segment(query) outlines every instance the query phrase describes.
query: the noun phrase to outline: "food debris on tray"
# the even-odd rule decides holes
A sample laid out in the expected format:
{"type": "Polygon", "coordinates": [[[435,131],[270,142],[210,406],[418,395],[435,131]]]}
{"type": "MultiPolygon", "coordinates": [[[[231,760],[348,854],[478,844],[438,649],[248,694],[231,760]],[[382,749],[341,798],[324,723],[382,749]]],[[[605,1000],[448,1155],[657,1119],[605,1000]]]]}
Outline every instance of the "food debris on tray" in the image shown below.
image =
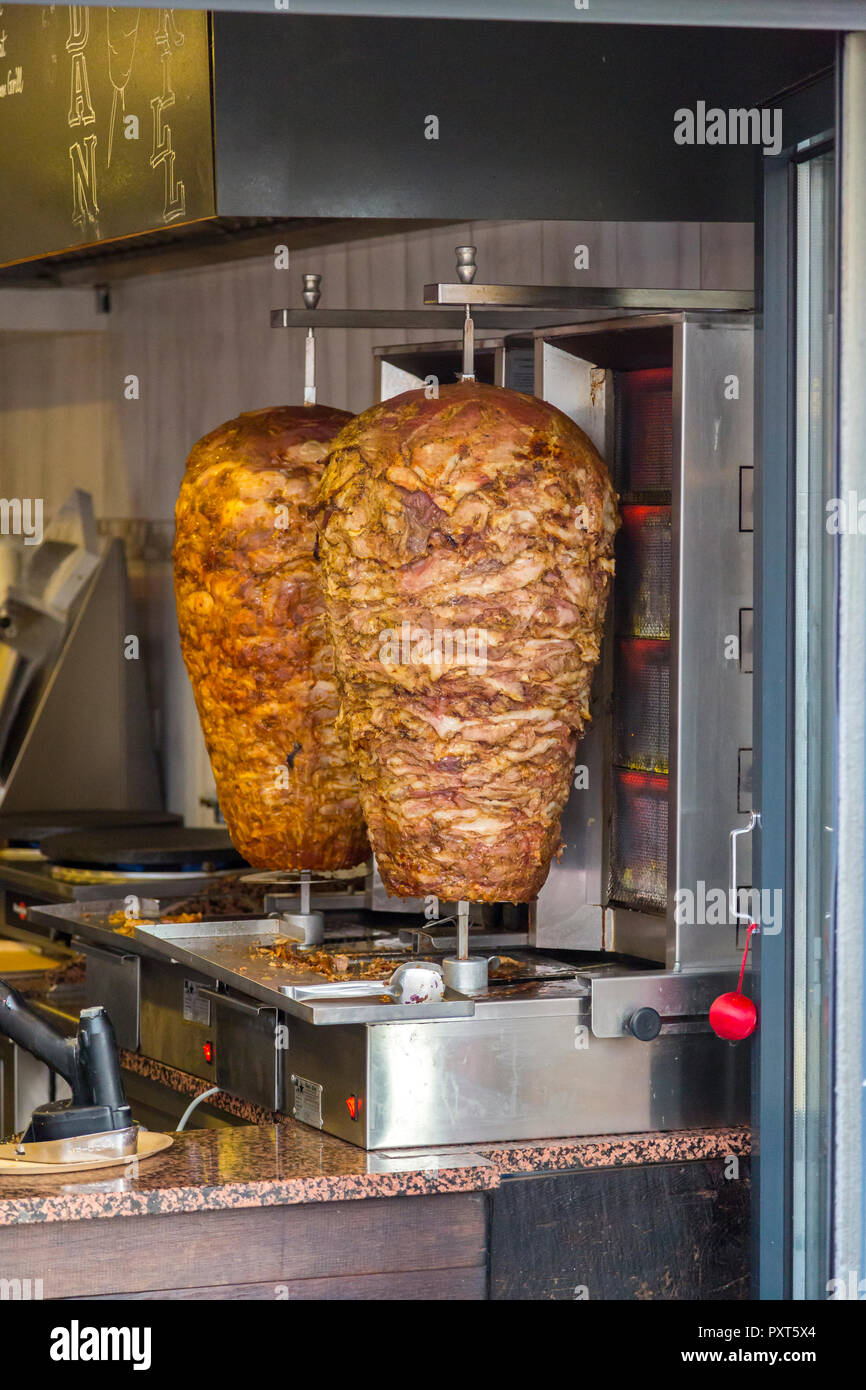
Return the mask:
{"type": "Polygon", "coordinates": [[[176,901],[169,911],[158,917],[142,917],[128,916],[121,908],[107,916],[106,922],[118,935],[131,937],[136,926],[146,927],[156,924],[178,924],[201,921],[208,917],[238,918],[245,916],[262,916],[264,909],[263,892],[260,888],[245,884],[241,877],[226,877],[193,895],[176,901]]]}
{"type": "Polygon", "coordinates": [[[374,980],[389,976],[405,956],[400,955],[390,956],[354,957],[344,953],[321,950],[298,952],[297,944],[289,938],[275,937],[273,943],[254,945],[250,948],[250,958],[265,960],[281,969],[297,969],[311,971],[332,982],[347,980],[374,980]]]}
{"type": "MultiPolygon", "coordinates": [[[[344,952],[332,952],[322,949],[299,951],[297,942],[285,937],[275,937],[272,943],[256,944],[250,947],[250,959],[263,960],[280,969],[297,969],[313,972],[332,982],[355,980],[374,980],[390,976],[398,965],[412,959],[404,953],[387,956],[354,956],[344,952]]],[[[490,977],[506,981],[510,975],[524,971],[525,965],[513,958],[501,956],[498,965],[490,969],[490,977]]]]}
{"type": "Polygon", "coordinates": [[[131,937],[135,927],[140,926],[145,927],[154,925],[157,921],[161,924],[178,924],[202,921],[202,913],[177,913],[155,918],[128,917],[124,910],[117,910],[108,916],[107,921],[114,929],[116,934],[131,937]]]}

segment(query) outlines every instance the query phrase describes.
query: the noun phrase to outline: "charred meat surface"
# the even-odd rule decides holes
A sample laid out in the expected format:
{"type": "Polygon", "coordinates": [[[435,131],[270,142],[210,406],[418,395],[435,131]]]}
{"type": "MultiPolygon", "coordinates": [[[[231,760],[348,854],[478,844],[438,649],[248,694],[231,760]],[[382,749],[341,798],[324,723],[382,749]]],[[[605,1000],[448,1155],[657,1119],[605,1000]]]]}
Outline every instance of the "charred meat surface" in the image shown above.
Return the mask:
{"type": "Polygon", "coordinates": [[[316,491],[332,440],[349,415],[323,406],[278,407],[244,414],[218,427],[194,445],[177,502],[174,554],[175,589],[181,644],[215,778],[218,799],[234,845],[253,867],[265,869],[334,869],[351,867],[367,856],[368,848],[352,762],[336,731],[338,700],[333,651],[326,629],[313,514],[316,491]]]}
{"type": "Polygon", "coordinates": [[[392,894],[478,901],[526,901],[538,894],[560,842],[560,817],[571,783],[577,739],[588,721],[590,688],[600,649],[618,523],[617,500],[603,461],[585,434],[561,412],[534,397],[474,382],[440,388],[436,400],[414,390],[372,408],[346,425],[334,444],[322,482],[318,518],[328,614],[342,696],[340,723],[358,772],[362,805],[384,884],[392,894]]]}

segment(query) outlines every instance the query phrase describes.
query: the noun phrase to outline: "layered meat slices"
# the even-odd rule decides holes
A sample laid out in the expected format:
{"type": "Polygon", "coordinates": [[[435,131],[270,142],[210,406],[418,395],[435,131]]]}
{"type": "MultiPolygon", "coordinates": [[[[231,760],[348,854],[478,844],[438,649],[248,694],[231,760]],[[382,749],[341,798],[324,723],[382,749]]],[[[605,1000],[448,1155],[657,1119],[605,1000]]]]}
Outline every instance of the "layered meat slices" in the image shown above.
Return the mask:
{"type": "Polygon", "coordinates": [[[351,759],[335,731],[338,701],[332,648],[326,630],[313,515],[316,491],[332,439],[350,415],[324,406],[274,408],[245,414],[218,427],[194,445],[176,506],[175,586],[181,643],[214,773],[219,802],[235,846],[253,866],[268,869],[339,869],[357,865],[369,852],[351,759]]]}
{"type": "Polygon", "coordinates": [[[561,814],[571,782],[578,736],[588,720],[590,688],[601,642],[618,519],[615,495],[600,455],[580,429],[561,412],[532,396],[467,382],[440,388],[438,399],[413,390],[373,408],[348,423],[336,441],[320,487],[319,530],[328,614],[342,694],[340,725],[358,772],[362,805],[383,880],[390,893],[479,901],[525,901],[537,895],[559,844],[561,814]]]}

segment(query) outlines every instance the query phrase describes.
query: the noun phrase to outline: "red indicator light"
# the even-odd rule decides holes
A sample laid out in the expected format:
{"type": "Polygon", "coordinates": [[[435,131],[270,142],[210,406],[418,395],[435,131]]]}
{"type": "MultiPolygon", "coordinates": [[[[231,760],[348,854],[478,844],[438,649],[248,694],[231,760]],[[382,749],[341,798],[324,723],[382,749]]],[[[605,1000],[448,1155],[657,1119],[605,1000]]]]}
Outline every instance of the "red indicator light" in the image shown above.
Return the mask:
{"type": "Polygon", "coordinates": [[[360,1102],[357,1096],[351,1094],[346,1100],[346,1106],[353,1121],[358,1119],[358,1115],[360,1110],[360,1102]]]}
{"type": "Polygon", "coordinates": [[[213,1047],[210,1041],[204,1043],[202,1048],[205,1061],[209,1064],[211,1064],[213,1059],[213,1047]]]}

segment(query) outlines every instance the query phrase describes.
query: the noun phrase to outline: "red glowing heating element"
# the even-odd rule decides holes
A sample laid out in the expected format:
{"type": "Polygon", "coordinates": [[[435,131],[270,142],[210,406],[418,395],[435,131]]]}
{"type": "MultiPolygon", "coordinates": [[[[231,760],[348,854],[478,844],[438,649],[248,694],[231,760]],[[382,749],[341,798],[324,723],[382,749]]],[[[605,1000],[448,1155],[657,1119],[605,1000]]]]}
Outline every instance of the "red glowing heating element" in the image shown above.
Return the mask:
{"type": "Polygon", "coordinates": [[[757,928],[757,923],[751,923],[748,929],[736,991],[723,994],[715,999],[709,1010],[709,1021],[713,1030],[720,1038],[730,1041],[740,1041],[751,1035],[757,1026],[757,1010],[753,1001],[742,993],[741,989],[751,935],[757,928]]]}

